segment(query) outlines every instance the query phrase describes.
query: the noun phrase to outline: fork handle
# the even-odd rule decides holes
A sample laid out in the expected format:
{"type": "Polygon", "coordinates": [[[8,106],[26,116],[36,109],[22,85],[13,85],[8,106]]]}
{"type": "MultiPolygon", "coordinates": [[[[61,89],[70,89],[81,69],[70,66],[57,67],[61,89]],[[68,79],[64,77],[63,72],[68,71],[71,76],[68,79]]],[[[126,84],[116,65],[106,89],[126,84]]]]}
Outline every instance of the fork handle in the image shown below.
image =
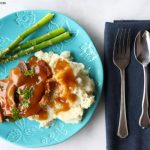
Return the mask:
{"type": "Polygon", "coordinates": [[[126,114],[126,109],[125,94],[125,69],[121,70],[120,69],[121,79],[121,94],[120,107],[120,111],[119,122],[117,134],[120,138],[126,138],[128,135],[127,119],[126,114]]]}
{"type": "Polygon", "coordinates": [[[139,121],[139,125],[143,128],[144,128],[150,125],[150,120],[148,112],[149,103],[148,102],[148,86],[147,71],[147,66],[143,66],[144,76],[144,87],[143,94],[142,107],[142,111],[139,121]]]}

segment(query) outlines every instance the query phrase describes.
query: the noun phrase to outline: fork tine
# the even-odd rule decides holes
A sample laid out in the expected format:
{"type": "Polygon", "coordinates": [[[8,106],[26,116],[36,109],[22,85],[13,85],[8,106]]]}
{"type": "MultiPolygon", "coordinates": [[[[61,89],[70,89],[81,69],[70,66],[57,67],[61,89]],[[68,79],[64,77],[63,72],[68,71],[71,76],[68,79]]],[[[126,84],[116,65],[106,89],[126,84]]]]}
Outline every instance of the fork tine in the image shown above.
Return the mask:
{"type": "Polygon", "coordinates": [[[118,49],[119,50],[117,50],[119,55],[121,55],[122,51],[122,39],[123,29],[121,29],[120,32],[119,36],[119,40],[118,43],[119,41],[118,45],[119,43],[118,49]]]}
{"type": "Polygon", "coordinates": [[[124,54],[128,57],[130,57],[130,30],[129,28],[127,35],[127,39],[126,50],[126,54],[124,54]]]}
{"type": "Polygon", "coordinates": [[[126,29],[123,30],[123,35],[122,48],[122,54],[125,54],[126,52],[126,48],[125,44],[126,40],[126,29]]]}
{"type": "Polygon", "coordinates": [[[118,37],[120,30],[119,28],[117,31],[117,33],[115,39],[113,51],[113,59],[115,59],[117,55],[118,51],[117,45],[118,41],[118,37]]]}

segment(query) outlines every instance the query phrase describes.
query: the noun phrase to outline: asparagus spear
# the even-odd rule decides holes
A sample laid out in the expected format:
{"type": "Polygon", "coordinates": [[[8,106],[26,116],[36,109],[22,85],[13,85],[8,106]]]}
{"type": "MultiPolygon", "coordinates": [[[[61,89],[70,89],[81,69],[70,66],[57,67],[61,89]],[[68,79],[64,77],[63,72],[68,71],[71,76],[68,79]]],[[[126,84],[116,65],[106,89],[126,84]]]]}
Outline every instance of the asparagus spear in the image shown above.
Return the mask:
{"type": "Polygon", "coordinates": [[[19,46],[14,49],[14,51],[21,50],[21,49],[25,49],[38,44],[45,41],[55,37],[65,32],[65,29],[61,27],[62,28],[58,28],[50,32],[48,32],[48,33],[33,39],[28,41],[24,43],[19,45],[19,46]]]}
{"type": "Polygon", "coordinates": [[[71,36],[69,32],[66,32],[56,37],[41,43],[31,47],[27,49],[23,50],[12,56],[10,56],[7,58],[1,60],[0,63],[0,64],[5,63],[11,61],[20,57],[31,53],[36,52],[47,47],[63,41],[69,39],[71,36]]]}
{"type": "Polygon", "coordinates": [[[29,35],[34,32],[38,29],[40,28],[47,23],[52,19],[54,15],[49,13],[47,15],[40,20],[35,24],[29,28],[16,38],[15,41],[14,41],[5,49],[1,51],[0,52],[0,57],[4,56],[6,56],[4,55],[8,53],[12,50],[22,41],[29,35]]]}

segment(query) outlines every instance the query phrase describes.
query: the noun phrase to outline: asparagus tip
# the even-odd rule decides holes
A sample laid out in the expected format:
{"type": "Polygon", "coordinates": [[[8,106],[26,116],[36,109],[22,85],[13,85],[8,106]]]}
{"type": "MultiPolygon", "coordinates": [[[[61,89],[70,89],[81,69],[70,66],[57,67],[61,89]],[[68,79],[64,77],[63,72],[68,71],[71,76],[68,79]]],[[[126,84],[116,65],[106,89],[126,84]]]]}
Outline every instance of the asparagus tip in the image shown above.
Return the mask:
{"type": "Polygon", "coordinates": [[[55,16],[53,15],[55,14],[51,13],[46,14],[50,16],[53,18],[55,16]]]}

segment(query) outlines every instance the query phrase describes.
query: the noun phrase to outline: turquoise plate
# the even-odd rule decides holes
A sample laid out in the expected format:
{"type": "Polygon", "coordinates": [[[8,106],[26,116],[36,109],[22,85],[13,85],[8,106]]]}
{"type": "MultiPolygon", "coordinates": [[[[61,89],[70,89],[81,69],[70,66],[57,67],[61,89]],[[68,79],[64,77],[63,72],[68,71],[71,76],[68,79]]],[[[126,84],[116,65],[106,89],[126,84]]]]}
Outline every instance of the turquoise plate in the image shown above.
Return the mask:
{"type": "MultiPolygon", "coordinates": [[[[8,141],[22,146],[29,147],[38,147],[54,145],[64,141],[68,139],[86,125],[92,116],[99,102],[101,94],[103,83],[103,72],[102,63],[100,59],[99,55],[94,45],[89,36],[81,26],[71,19],[59,13],[53,11],[45,10],[30,10],[26,11],[22,11],[11,14],[1,19],[0,20],[0,49],[4,48],[19,35],[19,34],[32,25],[48,13],[51,12],[55,14],[55,18],[51,22],[40,29],[29,37],[30,38],[36,37],[56,28],[62,26],[69,30],[74,35],[70,40],[66,41],[45,49],[45,51],[53,51],[57,53],[60,53],[65,50],[69,50],[71,51],[75,61],[83,63],[89,71],[90,75],[94,80],[96,84],[95,102],[85,113],[82,122],[78,124],[65,124],[59,120],[55,120],[50,128],[39,128],[39,124],[35,121],[31,121],[27,119],[22,119],[18,121],[9,123],[9,122],[0,123],[0,136],[8,141]]],[[[15,67],[20,60],[26,60],[32,55],[27,55],[29,56],[22,57],[16,60],[6,64],[0,66],[0,79],[4,78],[8,75],[11,68],[15,67]]]]}

